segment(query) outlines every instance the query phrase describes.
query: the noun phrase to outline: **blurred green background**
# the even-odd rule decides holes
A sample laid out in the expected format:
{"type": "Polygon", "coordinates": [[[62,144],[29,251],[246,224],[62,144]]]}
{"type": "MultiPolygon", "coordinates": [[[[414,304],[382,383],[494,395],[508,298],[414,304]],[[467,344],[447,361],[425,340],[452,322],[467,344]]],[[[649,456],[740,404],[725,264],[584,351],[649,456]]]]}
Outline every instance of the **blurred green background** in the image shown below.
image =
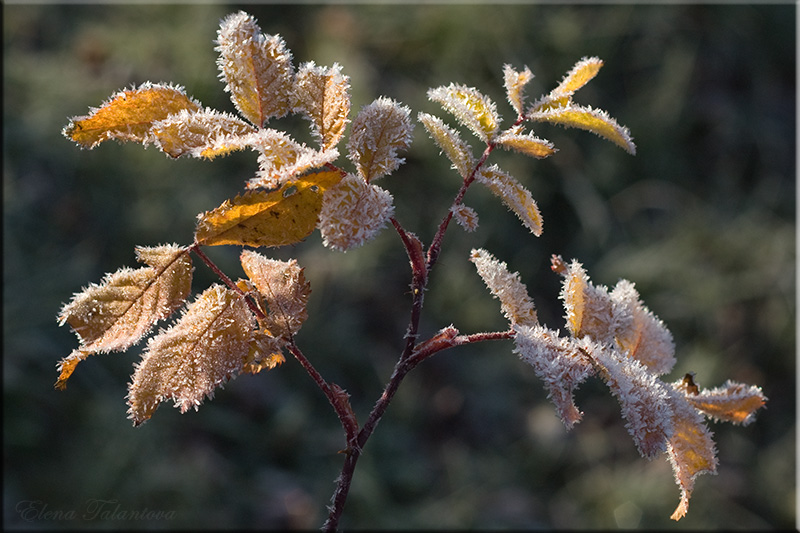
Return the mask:
{"type": "MultiPolygon", "coordinates": [[[[523,182],[537,199],[545,221],[544,235],[535,239],[486,189],[471,188],[465,201],[479,213],[481,226],[473,235],[452,226],[425,301],[422,330],[425,337],[452,323],[464,333],[505,329],[499,309],[467,260],[471,247],[485,247],[521,275],[549,327],[563,328],[558,279],[548,268],[551,253],[581,260],[596,283],[614,285],[620,277],[634,281],[645,302],[674,332],[678,362],[668,381],[694,370],[701,387],[715,387],[730,379],[761,385],[770,402],[749,427],[712,423],[720,462],[719,475],[698,477],[687,517],[677,523],[668,520],[680,497],[667,459],[640,459],[606,385],[591,379],[576,394],[585,419],[567,433],[532,370],[513,355],[511,342],[476,345],[440,353],[410,373],[362,456],[341,525],[345,528],[492,528],[789,529],[796,520],[795,214],[796,14],[795,5],[477,5],[244,5],[267,33],[280,33],[299,62],[340,63],[351,78],[354,111],[382,94],[454,122],[424,95],[428,88],[455,82],[475,86],[496,101],[508,125],[513,119],[502,88],[502,65],[528,66],[536,76],[527,91],[531,100],[550,90],[581,56],[599,55],[606,65],[575,101],[604,109],[631,130],[639,151],[634,157],[589,133],[542,125],[535,130],[561,150],[544,162],[497,151],[491,159],[523,182]]],[[[181,415],[167,403],[140,429],[126,420],[125,387],[141,349],[90,358],[79,366],[65,393],[53,390],[57,361],[78,345],[73,333],[55,322],[60,306],[82,287],[123,266],[136,266],[133,246],[191,242],[195,215],[238,193],[257,168],[252,151],[209,162],[168,158],[153,148],[108,143],[92,151],[81,150],[60,135],[70,116],[82,115],[119,89],[148,80],[176,82],[207,106],[235,112],[217,76],[213,39],[220,19],[240,6],[210,5],[4,5],[3,246],[4,528],[318,529],[342,463],[343,433],[324,397],[293,359],[274,372],[234,379],[197,411],[181,415]],[[122,514],[145,510],[171,512],[165,519],[129,520],[122,514]],[[110,515],[85,516],[99,501],[110,515]]],[[[365,247],[344,254],[321,248],[318,232],[299,246],[264,252],[278,258],[297,257],[313,286],[308,319],[298,343],[324,376],[348,390],[363,422],[399,355],[409,314],[409,265],[395,233],[389,228],[365,247]]],[[[394,193],[400,222],[428,243],[460,182],[419,124],[405,166],[379,184],[394,193]]],[[[242,276],[234,246],[207,251],[232,277],[242,276]]],[[[198,260],[193,290],[200,292],[216,279],[198,260]]],[[[274,123],[308,139],[303,120],[285,119],[274,123]]]]}

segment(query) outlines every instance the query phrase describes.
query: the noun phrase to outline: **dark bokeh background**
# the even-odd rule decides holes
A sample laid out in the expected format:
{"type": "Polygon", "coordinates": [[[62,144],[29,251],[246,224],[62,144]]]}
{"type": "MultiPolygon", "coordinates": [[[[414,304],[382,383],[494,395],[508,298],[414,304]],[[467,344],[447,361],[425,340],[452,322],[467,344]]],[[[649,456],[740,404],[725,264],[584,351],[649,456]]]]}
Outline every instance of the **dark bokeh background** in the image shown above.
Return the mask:
{"type": "MultiPolygon", "coordinates": [[[[425,301],[423,335],[452,323],[464,333],[502,329],[505,321],[466,257],[472,247],[484,247],[522,274],[546,324],[563,329],[557,278],[547,267],[552,252],[582,261],[595,282],[612,286],[621,277],[634,281],[648,306],[670,326],[676,340],[678,362],[669,380],[693,370],[702,386],[714,387],[730,379],[761,385],[770,400],[756,422],[745,428],[711,422],[720,455],[719,475],[698,478],[687,518],[676,524],[667,519],[680,499],[668,461],[640,459],[619,415],[619,406],[603,384],[590,380],[577,393],[585,420],[566,433],[534,372],[512,355],[510,342],[469,346],[436,355],[407,378],[360,461],[342,524],[346,528],[584,528],[753,529],[794,527],[796,510],[795,295],[796,6],[792,5],[534,6],[249,6],[265,32],[284,35],[296,62],[340,63],[351,77],[354,110],[383,94],[450,120],[425,94],[427,88],[458,81],[476,87],[494,99],[510,124],[502,83],[502,64],[532,68],[531,99],[551,89],[581,56],[597,55],[607,62],[596,79],[576,94],[576,102],[606,109],[633,133],[639,152],[635,157],[586,132],[542,126],[535,130],[561,150],[545,162],[501,152],[492,158],[530,188],[544,215],[545,233],[537,240],[488,192],[477,187],[465,199],[480,214],[481,226],[474,235],[452,227],[425,301]]],[[[84,152],[59,135],[69,116],[84,114],[120,88],[146,81],[174,81],[211,108],[235,111],[217,77],[213,40],[219,20],[237,6],[4,6],[3,233],[4,527],[24,528],[318,528],[342,462],[343,432],[321,393],[293,360],[274,372],[233,380],[197,411],[181,415],[167,403],[147,424],[135,430],[126,418],[126,384],[140,350],[94,357],[81,364],[65,392],[55,392],[56,365],[78,342],[54,317],[75,291],[124,265],[135,266],[133,246],[191,242],[195,215],[236,194],[257,167],[252,151],[209,162],[169,159],[156,150],[112,143],[84,152]],[[120,513],[83,520],[97,500],[108,501],[105,511],[172,511],[171,520],[128,520],[120,513]]],[[[361,421],[379,394],[399,353],[408,318],[408,264],[395,232],[387,230],[366,247],[343,254],[321,248],[318,234],[291,249],[265,251],[276,258],[298,257],[313,285],[310,316],[298,340],[323,376],[348,390],[361,421]]],[[[398,220],[428,243],[460,181],[419,125],[406,166],[380,183],[395,195],[398,220]]],[[[208,250],[228,273],[239,277],[236,248],[208,250]]],[[[193,289],[201,292],[215,277],[198,261],[193,289]]],[[[282,120],[279,125],[306,136],[303,121],[282,120]]]]}

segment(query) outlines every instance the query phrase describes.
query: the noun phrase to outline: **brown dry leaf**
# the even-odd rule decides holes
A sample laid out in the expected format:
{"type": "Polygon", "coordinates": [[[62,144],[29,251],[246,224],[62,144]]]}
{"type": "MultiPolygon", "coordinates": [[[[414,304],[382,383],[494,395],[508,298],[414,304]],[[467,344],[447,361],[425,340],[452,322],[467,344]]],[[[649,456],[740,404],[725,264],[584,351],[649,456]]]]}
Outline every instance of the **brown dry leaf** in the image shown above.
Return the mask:
{"type": "MultiPolygon", "coordinates": [[[[747,385],[728,380],[723,386],[708,390],[704,389],[695,394],[687,394],[686,398],[695,408],[714,419],[740,424],[747,425],[755,419],[755,412],[764,405],[767,399],[764,395],[760,387],[747,385]]],[[[675,388],[680,388],[683,380],[674,384],[675,388]]]]}
{"type": "Polygon", "coordinates": [[[187,96],[181,87],[157,84],[145,83],[135,89],[118,92],[98,109],[93,109],[88,116],[73,117],[71,121],[62,131],[65,136],[86,148],[92,148],[109,139],[120,141],[134,141],[146,144],[153,140],[150,130],[153,123],[164,119],[183,110],[196,111],[201,109],[200,104],[187,96]]]}
{"type": "Polygon", "coordinates": [[[337,171],[321,171],[306,176],[296,181],[287,183],[279,189],[271,192],[262,190],[247,192],[231,200],[227,200],[218,208],[200,215],[195,234],[195,239],[198,244],[211,246],[229,244],[251,246],[280,246],[299,242],[310,234],[316,226],[322,203],[322,193],[339,182],[343,176],[337,171]]]}
{"type": "Polygon", "coordinates": [[[311,291],[309,283],[305,280],[302,268],[298,265],[296,260],[284,261],[270,259],[254,251],[245,250],[241,254],[240,258],[243,269],[254,286],[266,303],[269,312],[262,324],[274,337],[290,340],[297,332],[307,317],[306,305],[311,291]]]}
{"type": "Polygon", "coordinates": [[[70,303],[64,306],[59,315],[59,325],[68,323],[78,336],[82,346],[59,364],[61,374],[55,387],[62,389],[78,362],[93,353],[124,350],[137,342],[159,320],[166,318],[182,305],[190,292],[192,275],[192,263],[186,248],[175,245],[165,245],[156,247],[140,247],[136,249],[138,260],[151,266],[135,269],[124,268],[106,276],[100,285],[92,284],[82,292],[75,295],[70,303]]]}
{"type": "Polygon", "coordinates": [[[136,366],[128,394],[129,416],[137,426],[149,419],[162,401],[172,399],[182,413],[193,407],[197,408],[206,396],[211,397],[216,386],[240,373],[248,354],[256,322],[244,299],[240,294],[219,285],[214,285],[202,293],[186,310],[182,317],[169,329],[152,338],[140,363],[136,366]]]}

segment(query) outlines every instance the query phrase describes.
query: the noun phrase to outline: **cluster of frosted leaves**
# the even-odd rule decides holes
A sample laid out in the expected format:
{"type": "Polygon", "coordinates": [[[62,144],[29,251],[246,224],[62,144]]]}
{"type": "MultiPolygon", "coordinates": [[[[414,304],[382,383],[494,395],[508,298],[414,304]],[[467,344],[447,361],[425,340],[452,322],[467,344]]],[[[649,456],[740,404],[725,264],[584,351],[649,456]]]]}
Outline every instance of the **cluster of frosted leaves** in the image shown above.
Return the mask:
{"type": "Polygon", "coordinates": [[[548,395],[567,428],[571,428],[583,415],[574,402],[574,390],[590,376],[596,375],[605,381],[620,404],[626,427],[641,454],[648,459],[666,451],[682,494],[680,504],[671,517],[676,520],[685,516],[696,476],[703,473],[716,473],[717,462],[715,446],[703,417],[746,425],[754,420],[755,412],[764,405],[766,398],[759,387],[728,381],[724,386],[708,390],[698,388],[690,375],[673,383],[663,382],[659,376],[671,371],[675,363],[673,342],[669,330],[641,301],[632,283],[622,279],[610,292],[606,287],[593,285],[581,264],[575,261],[568,265],[557,257],[553,257],[553,269],[564,277],[561,294],[566,311],[567,336],[539,324],[533,311],[533,304],[517,273],[509,273],[506,266],[484,250],[473,250],[471,258],[490,291],[501,301],[502,309],[515,333],[515,353],[532,366],[537,376],[544,382],[548,395]]]}
{"type": "MultiPolygon", "coordinates": [[[[579,106],[572,101],[572,95],[597,74],[602,62],[596,58],[584,58],[576,64],[555,89],[541,98],[526,111],[525,87],[534,78],[527,66],[520,72],[508,65],[502,69],[507,99],[517,114],[517,121],[505,131],[500,128],[501,118],[493,101],[475,88],[454,84],[428,90],[428,97],[439,104],[490,149],[498,146],[540,159],[548,157],[557,151],[552,142],[525,131],[524,122],[549,122],[588,130],[614,142],[631,153],[635,153],[635,147],[627,129],[618,125],[615,120],[602,111],[579,106]]],[[[467,184],[474,179],[485,185],[511,209],[534,235],[539,236],[542,231],[543,221],[530,192],[516,179],[496,166],[484,167],[474,157],[470,145],[463,140],[458,132],[436,116],[420,112],[418,119],[467,184]]],[[[473,231],[478,217],[463,217],[454,212],[453,216],[467,231],[473,231]]]]}
{"type": "Polygon", "coordinates": [[[79,338],[80,346],[67,357],[60,361],[58,367],[60,375],[55,387],[63,389],[78,363],[91,354],[125,350],[139,341],[158,321],[166,318],[181,306],[190,293],[193,267],[187,249],[174,244],[154,247],[141,247],[136,249],[137,259],[149,266],[136,269],[124,268],[106,276],[100,284],[92,284],[73,296],[72,300],[63,307],[58,317],[59,325],[68,324],[79,338]]]}
{"type": "Polygon", "coordinates": [[[405,161],[397,154],[407,149],[411,142],[413,129],[408,108],[388,98],[381,97],[362,108],[353,122],[351,135],[348,141],[348,158],[355,164],[356,172],[347,174],[339,184],[325,193],[319,220],[319,227],[325,246],[344,251],[361,245],[375,237],[394,214],[393,196],[387,191],[372,182],[393,172],[405,161]]]}
{"type": "MultiPolygon", "coordinates": [[[[197,406],[223,382],[243,372],[253,373],[273,368],[284,361],[282,350],[294,337],[307,317],[306,306],[311,289],[296,261],[271,260],[255,252],[244,251],[240,260],[248,279],[239,282],[240,292],[215,284],[186,306],[182,315],[172,326],[150,338],[141,362],[136,365],[128,396],[130,418],[138,425],[147,420],[163,400],[172,399],[182,412],[197,406]],[[261,314],[254,314],[246,300],[248,296],[253,298],[261,314]]],[[[150,266],[137,269],[123,268],[105,278],[101,284],[87,287],[64,306],[59,316],[60,325],[69,324],[79,338],[81,346],[59,363],[59,377],[55,387],[62,389],[80,361],[95,353],[124,350],[140,341],[158,321],[167,318],[185,303],[190,292],[193,271],[188,249],[174,244],[136,249],[138,259],[150,266]]]]}

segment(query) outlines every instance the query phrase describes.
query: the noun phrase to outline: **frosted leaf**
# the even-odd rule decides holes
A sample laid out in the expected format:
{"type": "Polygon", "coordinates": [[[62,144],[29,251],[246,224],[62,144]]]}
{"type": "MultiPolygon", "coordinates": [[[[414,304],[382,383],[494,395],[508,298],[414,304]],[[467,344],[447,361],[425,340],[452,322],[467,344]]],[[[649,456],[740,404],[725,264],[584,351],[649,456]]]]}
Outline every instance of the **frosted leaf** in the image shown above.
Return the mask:
{"type": "Polygon", "coordinates": [[[629,131],[627,127],[622,126],[604,110],[570,104],[534,112],[528,114],[528,118],[534,121],[554,123],[566,127],[573,127],[587,130],[616,144],[635,156],[636,148],[629,131]]]}
{"type": "Polygon", "coordinates": [[[626,327],[631,319],[630,315],[623,312],[617,312],[605,286],[594,286],[590,281],[588,275],[579,262],[574,260],[567,268],[559,297],[563,300],[566,314],[567,327],[573,337],[578,338],[588,336],[602,344],[613,344],[615,336],[619,330],[626,327]]]}
{"type": "Polygon", "coordinates": [[[274,117],[280,118],[289,112],[290,108],[293,79],[292,57],[280,35],[269,36],[262,34],[253,17],[242,11],[226,17],[221,23],[215,49],[220,53],[217,62],[220,72],[220,77],[226,84],[225,90],[231,94],[232,101],[242,115],[257,127],[261,127],[267,119],[274,117]]]}
{"type": "Polygon", "coordinates": [[[533,302],[528,294],[527,289],[521,281],[518,273],[512,273],[508,271],[506,263],[498,261],[488,251],[481,249],[472,249],[470,259],[475,264],[477,271],[495,298],[499,299],[504,316],[509,320],[512,326],[516,324],[531,326],[538,324],[538,320],[533,302]]]}
{"type": "Polygon", "coordinates": [[[209,157],[203,152],[215,144],[216,139],[244,136],[255,131],[253,127],[235,116],[206,108],[204,111],[193,111],[183,110],[153,124],[151,131],[157,147],[164,152],[173,157],[189,154],[195,157],[209,157]]]}
{"type": "Polygon", "coordinates": [[[527,65],[522,72],[518,72],[510,65],[506,64],[503,68],[504,84],[509,102],[519,115],[523,115],[524,100],[525,98],[523,93],[525,85],[533,79],[533,75],[527,65]]]}
{"type": "Polygon", "coordinates": [[[313,61],[301,65],[297,72],[293,91],[295,103],[293,111],[304,113],[311,121],[313,135],[323,149],[333,148],[343,136],[350,109],[349,78],[341,74],[341,66],[335,63],[332,67],[317,67],[313,61]]]}
{"type": "Polygon", "coordinates": [[[322,210],[319,217],[319,225],[324,245],[342,251],[358,246],[375,237],[386,224],[394,213],[393,198],[389,192],[372,184],[368,184],[359,176],[348,174],[339,184],[324,193],[322,203],[322,210]]]}
{"type": "MultiPolygon", "coordinates": [[[[764,395],[760,387],[747,385],[729,380],[722,386],[711,389],[704,389],[694,394],[685,392],[686,399],[697,409],[714,420],[731,422],[735,424],[747,425],[755,420],[755,412],[764,405],[767,399],[764,395]]],[[[672,384],[676,390],[685,391],[684,381],[680,380],[672,384]]]]}
{"type": "Polygon", "coordinates": [[[600,373],[621,405],[622,416],[626,421],[626,426],[642,456],[650,458],[666,450],[667,440],[673,433],[671,401],[673,397],[672,389],[660,380],[638,361],[608,346],[602,346],[588,339],[581,339],[581,343],[585,351],[589,353],[602,370],[600,373]]]}
{"type": "Polygon", "coordinates": [[[217,284],[204,291],[192,304],[187,307],[182,317],[169,329],[160,333],[150,340],[141,361],[136,366],[128,394],[129,416],[137,426],[149,419],[162,401],[172,399],[182,413],[194,406],[195,410],[206,396],[211,397],[215,388],[227,380],[239,374],[247,357],[255,325],[255,318],[241,295],[217,284]]]}
{"type": "Polygon", "coordinates": [[[548,157],[557,151],[551,142],[537,137],[531,134],[522,134],[511,131],[507,131],[500,135],[496,140],[497,144],[507,150],[514,150],[520,153],[541,159],[548,157]]]}
{"type": "Polygon", "coordinates": [[[468,128],[485,143],[492,141],[499,127],[500,119],[494,103],[487,97],[474,88],[458,84],[452,84],[432,89],[427,92],[429,100],[437,102],[446,110],[452,114],[460,123],[468,128]]]}
{"type": "Polygon", "coordinates": [[[716,455],[716,449],[712,439],[713,435],[708,429],[704,422],[703,417],[679,392],[673,390],[669,398],[670,407],[673,412],[672,424],[674,428],[667,445],[667,453],[674,472],[676,481],[681,489],[681,499],[679,505],[671,516],[672,520],[678,520],[686,514],[695,479],[698,475],[706,473],[715,475],[718,462],[716,455]]]}
{"type": "Polygon", "coordinates": [[[240,259],[243,269],[265,302],[269,312],[266,319],[262,324],[273,336],[289,340],[296,334],[307,317],[306,307],[311,290],[310,285],[304,278],[303,269],[298,265],[296,260],[283,261],[270,259],[256,252],[246,250],[241,253],[240,259]]]}
{"type": "Polygon", "coordinates": [[[93,284],[74,296],[71,302],[63,307],[58,318],[60,325],[69,324],[80,340],[82,346],[59,364],[60,376],[56,386],[62,389],[74,369],[75,365],[91,353],[125,350],[140,340],[158,320],[164,319],[181,306],[190,292],[192,275],[192,263],[186,248],[174,244],[154,247],[140,247],[136,249],[138,260],[151,266],[135,269],[123,268],[105,277],[101,284],[93,284]]]}
{"type": "Polygon", "coordinates": [[[543,229],[543,221],[537,205],[530,193],[521,183],[495,165],[492,165],[481,169],[477,176],[477,180],[486,186],[496,195],[501,198],[504,204],[516,214],[527,228],[536,236],[540,236],[543,229]]]}
{"type": "Polygon", "coordinates": [[[468,232],[474,232],[478,226],[478,215],[473,209],[463,204],[459,204],[450,208],[456,222],[468,232]]]}
{"type": "Polygon", "coordinates": [[[353,123],[347,146],[349,151],[349,158],[356,166],[359,175],[368,183],[373,180],[389,174],[398,168],[405,160],[396,156],[398,151],[407,149],[411,142],[413,126],[410,120],[410,109],[386,97],[381,97],[361,109],[353,123]]]}
{"type": "Polygon", "coordinates": [[[418,113],[418,120],[422,122],[431,137],[442,150],[452,163],[454,169],[458,171],[463,178],[467,178],[472,172],[475,165],[475,161],[472,155],[472,148],[464,141],[461,138],[457,131],[449,127],[439,117],[425,113],[418,113]]]}
{"type": "Polygon", "coordinates": [[[658,375],[668,373],[673,367],[675,363],[675,348],[671,333],[663,322],[650,311],[641,301],[633,283],[627,280],[620,280],[610,294],[611,299],[618,314],[624,312],[631,316],[631,320],[624,320],[624,326],[616,334],[616,342],[620,349],[629,356],[638,360],[652,372],[658,375]]]}
{"type": "Polygon", "coordinates": [[[336,148],[318,151],[296,142],[288,135],[280,131],[269,129],[264,129],[253,135],[251,142],[252,147],[259,151],[259,170],[255,178],[248,180],[247,188],[262,188],[271,189],[279,187],[299,175],[309,170],[321,167],[336,160],[340,154],[336,148]]]}
{"type": "Polygon", "coordinates": [[[558,332],[539,325],[528,326],[516,323],[514,341],[515,345],[514,352],[524,361],[532,366],[538,378],[542,380],[548,393],[548,397],[553,402],[562,421],[569,430],[582,418],[582,412],[575,406],[573,395],[578,386],[595,372],[591,361],[580,351],[573,340],[559,336],[558,332]]]}
{"type": "Polygon", "coordinates": [[[603,61],[596,57],[584,57],[574,65],[561,82],[550,94],[554,96],[566,96],[571,95],[595,77],[603,65],[603,61]]]}

